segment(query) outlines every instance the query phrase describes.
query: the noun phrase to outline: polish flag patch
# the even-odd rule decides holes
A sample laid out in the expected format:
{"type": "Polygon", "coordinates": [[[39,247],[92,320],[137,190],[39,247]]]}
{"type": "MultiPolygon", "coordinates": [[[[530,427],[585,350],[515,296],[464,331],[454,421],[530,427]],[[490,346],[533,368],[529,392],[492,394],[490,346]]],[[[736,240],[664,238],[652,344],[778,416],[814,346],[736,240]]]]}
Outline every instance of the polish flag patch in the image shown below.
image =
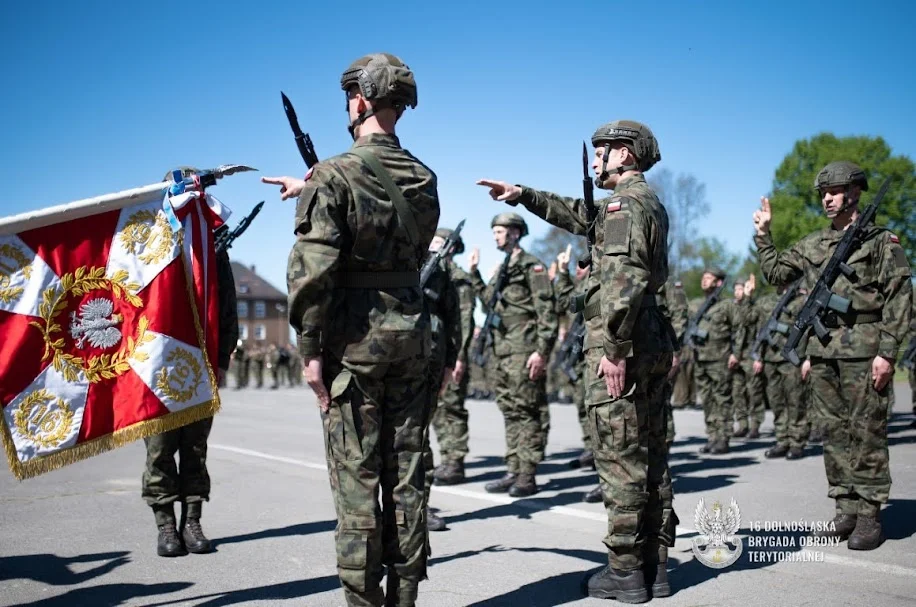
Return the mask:
{"type": "Polygon", "coordinates": [[[607,206],[606,211],[609,212],[615,212],[621,209],[622,203],[619,201],[613,201],[615,202],[610,202],[607,206]]]}
{"type": "Polygon", "coordinates": [[[898,236],[892,233],[891,232],[890,237],[891,242],[899,244],[899,240],[898,236]]]}
{"type": "Polygon", "coordinates": [[[533,265],[533,270],[535,273],[539,273],[544,271],[545,269],[543,265],[535,265],[534,267],[533,265]]]}
{"type": "Polygon", "coordinates": [[[304,180],[304,181],[308,181],[312,175],[314,170],[314,167],[312,167],[312,169],[311,167],[305,175],[304,180]]]}
{"type": "Polygon", "coordinates": [[[682,282],[680,281],[676,281],[674,284],[675,287],[678,288],[682,288],[682,282]]]}

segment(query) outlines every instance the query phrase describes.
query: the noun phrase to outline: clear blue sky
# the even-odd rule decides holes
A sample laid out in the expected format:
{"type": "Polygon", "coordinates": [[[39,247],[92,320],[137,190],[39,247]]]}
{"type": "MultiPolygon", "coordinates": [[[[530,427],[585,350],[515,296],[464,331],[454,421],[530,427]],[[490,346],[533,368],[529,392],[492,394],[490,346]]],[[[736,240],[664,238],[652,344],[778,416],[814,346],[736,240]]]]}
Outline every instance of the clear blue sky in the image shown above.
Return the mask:
{"type": "MultiPolygon", "coordinates": [[[[912,31],[916,10],[912,2],[677,2],[640,3],[630,16],[620,2],[397,2],[393,3],[263,2],[173,3],[57,2],[9,3],[0,8],[0,66],[6,82],[0,100],[0,173],[5,189],[0,215],[9,215],[151,183],[175,165],[251,164],[262,172],[229,177],[211,191],[235,211],[232,226],[261,198],[268,202],[258,219],[232,250],[233,258],[250,265],[284,291],[294,205],[280,202],[276,189],[259,183],[258,175],[305,174],[280,103],[281,89],[289,95],[321,158],[345,151],[350,145],[339,75],[352,60],[366,53],[384,51],[399,55],[415,72],[419,88],[419,108],[407,112],[398,127],[403,144],[438,172],[443,225],[452,226],[466,216],[466,243],[481,245],[484,271],[499,262],[488,228],[492,215],[505,209],[473,181],[488,176],[576,196],[581,192],[580,145],[603,122],[626,117],[648,123],[659,139],[663,160],[658,166],[694,174],[706,184],[711,213],[700,233],[721,238],[733,252],[742,253],[750,242],[750,214],[771,185],[774,169],[796,140],[819,133],[883,135],[895,153],[916,157],[916,44],[912,31]]],[[[547,225],[532,218],[532,234],[543,234],[547,225]]]]}

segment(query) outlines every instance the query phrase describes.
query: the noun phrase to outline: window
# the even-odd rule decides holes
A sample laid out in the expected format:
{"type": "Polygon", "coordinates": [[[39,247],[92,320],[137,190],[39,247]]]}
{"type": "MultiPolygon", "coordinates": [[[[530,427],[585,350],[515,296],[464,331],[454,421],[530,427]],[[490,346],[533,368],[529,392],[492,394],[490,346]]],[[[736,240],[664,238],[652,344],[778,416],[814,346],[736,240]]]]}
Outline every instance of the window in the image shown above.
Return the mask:
{"type": "Polygon", "coordinates": [[[249,314],[249,306],[247,301],[237,301],[237,313],[239,318],[248,318],[249,314]]]}
{"type": "Polygon", "coordinates": [[[248,325],[245,323],[239,323],[239,339],[244,340],[242,341],[247,341],[249,337],[248,334],[248,325]]]}
{"type": "Polygon", "coordinates": [[[261,341],[266,340],[266,328],[264,324],[257,324],[255,327],[255,339],[261,341]]]}
{"type": "Polygon", "coordinates": [[[265,318],[266,314],[266,303],[263,301],[256,301],[254,307],[255,314],[255,318],[262,319],[260,318],[265,318]]]}
{"type": "Polygon", "coordinates": [[[249,292],[249,288],[247,284],[248,283],[240,283],[238,286],[238,292],[242,294],[246,294],[249,292]]]}

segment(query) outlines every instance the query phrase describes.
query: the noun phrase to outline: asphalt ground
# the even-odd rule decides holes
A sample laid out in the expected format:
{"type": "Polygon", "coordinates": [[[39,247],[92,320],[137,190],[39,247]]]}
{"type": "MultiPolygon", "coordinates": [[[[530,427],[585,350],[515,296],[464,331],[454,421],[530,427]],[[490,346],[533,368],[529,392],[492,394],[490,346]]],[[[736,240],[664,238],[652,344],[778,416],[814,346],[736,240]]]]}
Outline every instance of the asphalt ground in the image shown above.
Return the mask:
{"type": "MultiPolygon", "coordinates": [[[[155,555],[156,531],[152,513],[139,496],[145,454],[142,441],[21,483],[8,472],[0,473],[0,605],[113,606],[343,605],[334,558],[334,512],[326,471],[320,421],[311,392],[305,389],[226,391],[210,437],[209,466],[213,484],[211,501],[204,506],[203,527],[216,545],[215,553],[168,559],[155,555]]],[[[696,450],[704,443],[702,413],[692,410],[675,412],[678,434],[670,459],[680,525],[668,568],[674,596],[651,601],[660,605],[914,605],[916,587],[916,441],[908,384],[896,383],[896,412],[889,430],[893,487],[883,517],[887,542],[874,552],[852,552],[846,545],[800,548],[802,533],[771,529],[832,518],[820,448],[810,445],[801,461],[765,460],[762,452],[772,444],[772,417],[768,414],[761,440],[735,440],[728,456],[700,455],[696,450]],[[694,512],[701,497],[706,504],[738,502],[744,552],[735,564],[719,570],[702,565],[693,555],[694,512]]],[[[485,493],[483,484],[502,475],[503,423],[493,402],[470,401],[471,447],[467,484],[434,488],[430,504],[449,522],[447,531],[432,534],[429,579],[421,584],[419,604],[437,607],[599,605],[607,602],[585,597],[580,588],[585,575],[606,563],[606,518],[602,505],[581,502],[596,482],[593,472],[568,468],[582,445],[573,406],[553,405],[548,457],[539,470],[540,493],[524,500],[485,493]]]]}

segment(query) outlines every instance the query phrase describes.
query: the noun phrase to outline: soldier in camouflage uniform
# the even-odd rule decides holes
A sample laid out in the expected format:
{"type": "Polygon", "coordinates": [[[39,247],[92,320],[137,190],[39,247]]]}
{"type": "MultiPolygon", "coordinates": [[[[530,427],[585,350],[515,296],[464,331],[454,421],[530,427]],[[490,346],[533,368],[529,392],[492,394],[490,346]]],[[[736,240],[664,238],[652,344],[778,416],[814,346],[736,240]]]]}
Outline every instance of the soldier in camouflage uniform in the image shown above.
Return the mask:
{"type": "Polygon", "coordinates": [[[259,389],[263,388],[266,351],[262,344],[253,346],[250,356],[250,365],[254,378],[255,387],[259,389]]]}
{"type": "MultiPolygon", "coordinates": [[[[676,346],[674,330],[661,311],[657,294],[668,278],[668,218],[666,210],[642,175],[660,159],[657,143],[648,127],[633,121],[616,121],[600,127],[591,139],[597,150],[593,163],[599,188],[614,189],[614,195],[596,203],[597,214],[590,253],[594,264],[586,289],[586,397],[595,458],[608,515],[608,532],[604,541],[609,550],[609,565],[587,581],[589,596],[618,599],[627,602],[643,602],[649,599],[647,585],[656,596],[670,595],[666,566],[668,547],[674,545],[677,518],[673,509],[673,495],[667,461],[665,407],[665,386],[676,346]]],[[[483,180],[477,183],[489,187],[492,198],[522,205],[550,223],[583,236],[590,232],[589,212],[583,201],[502,182],[483,180]]]]}
{"type": "MultiPolygon", "coordinates": [[[[157,555],[165,557],[183,556],[190,552],[199,554],[211,552],[213,546],[201,528],[202,503],[209,500],[211,484],[206,464],[207,442],[214,418],[209,417],[145,439],[146,453],[146,465],[142,480],[142,497],[152,509],[158,530],[157,555]],[[181,521],[176,526],[175,501],[181,503],[181,521]],[[175,454],[179,454],[179,465],[175,460],[175,454]]],[[[239,336],[235,285],[228,253],[216,253],[217,289],[219,304],[218,357],[218,383],[222,387],[231,362],[231,357],[239,336]]],[[[200,171],[192,167],[183,167],[182,172],[185,178],[200,171]]],[[[163,180],[172,178],[169,172],[163,180]]]]}
{"type": "Polygon", "coordinates": [[[280,351],[276,344],[271,343],[268,347],[265,357],[266,362],[266,366],[271,375],[272,382],[270,389],[275,390],[279,388],[280,378],[280,367],[279,363],[280,359],[280,351]]]}
{"type": "MultiPolygon", "coordinates": [[[[851,301],[849,313],[828,312],[823,320],[829,334],[823,341],[812,334],[808,342],[803,370],[809,377],[814,408],[826,427],[824,457],[829,497],[836,500],[835,528],[823,534],[847,540],[849,549],[866,550],[876,549],[884,540],[880,519],[880,506],[887,502],[891,485],[887,433],[888,384],[892,381],[897,352],[911,318],[912,292],[910,267],[897,237],[882,226],[868,225],[863,239],[845,263],[855,272],[849,277],[841,274],[833,286],[834,293],[851,301]]],[[[816,176],[815,185],[831,225],[809,235],[784,252],[777,252],[769,232],[771,216],[769,199],[762,199],[762,208],[754,213],[755,238],[761,269],[769,282],[780,286],[804,276],[806,284],[814,285],[848,227],[858,218],[861,192],[869,189],[864,170],[849,161],[828,163],[816,176]]]]}
{"type": "MultiPolygon", "coordinates": [[[[688,304],[685,292],[680,281],[669,280],[663,287],[659,297],[663,313],[672,325],[676,335],[682,335],[686,330],[689,320],[688,304]]],[[[666,385],[666,395],[665,399],[666,411],[666,442],[669,449],[673,443],[675,436],[675,427],[672,401],[675,382],[682,362],[679,353],[674,356],[672,366],[666,385]]]]}
{"type": "MultiPolygon", "coordinates": [[[[698,391],[704,395],[703,408],[708,440],[707,444],[700,449],[701,453],[723,454],[729,452],[729,441],[733,433],[732,410],[732,388],[731,371],[739,365],[741,352],[736,345],[744,342],[745,328],[738,308],[732,300],[720,298],[707,312],[698,324],[699,330],[709,332],[706,341],[698,339],[694,346],[696,353],[695,377],[698,391]]],[[[709,297],[726,278],[724,270],[715,267],[706,269],[700,280],[702,289],[709,297]]]]}
{"type": "MultiPolygon", "coordinates": [[[[511,497],[525,497],[537,493],[536,468],[544,457],[549,429],[549,412],[546,394],[546,365],[557,336],[558,325],[553,288],[544,265],[540,260],[523,250],[517,242],[528,233],[527,225],[517,213],[503,213],[493,218],[491,225],[497,246],[504,253],[512,252],[507,281],[495,311],[500,317],[501,325],[493,331],[494,384],[497,402],[505,421],[507,472],[501,479],[485,484],[485,490],[492,493],[508,492],[511,497]]],[[[475,248],[469,256],[469,269],[473,287],[482,301],[489,302],[497,276],[493,277],[489,285],[485,284],[478,271],[479,251],[475,248]]]]}
{"type": "MultiPolygon", "coordinates": [[[[454,262],[454,256],[464,253],[464,244],[459,236],[453,251],[444,259],[450,281],[457,291],[460,311],[460,327],[461,331],[453,381],[447,385],[434,414],[432,422],[440,449],[440,466],[434,470],[434,482],[439,485],[452,485],[464,482],[465,478],[464,459],[469,451],[468,412],[465,405],[470,378],[468,362],[468,352],[474,333],[474,310],[476,299],[470,275],[454,262]]],[[[438,250],[454,232],[448,228],[439,228],[431,244],[431,250],[438,250]]]]}
{"type": "Polygon", "coordinates": [[[233,352],[232,359],[234,363],[236,383],[236,390],[247,387],[249,379],[249,372],[250,362],[246,347],[243,341],[239,338],[235,351],[233,352]]]}
{"type": "Polygon", "coordinates": [[[759,429],[765,418],[766,401],[764,375],[753,373],[753,362],[749,350],[762,322],[766,322],[766,316],[762,315],[759,306],[752,296],[755,286],[755,279],[752,275],[746,282],[736,281],[734,288],[736,304],[744,324],[743,343],[735,343],[735,347],[739,352],[740,364],[732,369],[732,396],[734,404],[734,417],[738,427],[734,432],[734,437],[760,438],[759,429]]]}
{"type": "MultiPolygon", "coordinates": [[[[752,372],[756,375],[765,374],[766,378],[765,382],[768,398],[774,417],[776,444],[765,452],[764,456],[771,459],[784,457],[790,460],[800,459],[803,455],[809,431],[805,395],[806,388],[802,382],[800,370],[786,360],[781,351],[786,341],[785,334],[773,330],[773,343],[764,341],[753,362],[752,372]]],[[[779,293],[763,297],[756,304],[760,314],[760,322],[757,326],[757,331],[768,321],[780,298],[787,289],[784,285],[778,289],[779,293]]],[[[803,295],[797,294],[787,303],[776,322],[791,326],[805,299],[803,295]]]]}
{"type": "MultiPolygon", "coordinates": [[[[677,356],[679,363],[676,368],[673,383],[671,401],[673,409],[686,408],[698,408],[697,397],[697,385],[695,379],[695,370],[696,350],[689,344],[683,342],[683,335],[686,328],[678,333],[680,349],[677,356]]],[[[695,298],[688,301],[688,320],[694,316],[703,302],[705,298],[695,298]]],[[[701,398],[704,402],[707,398],[701,398]]]]}
{"type": "Polygon", "coordinates": [[[261,179],[281,186],[281,198],[298,197],[294,232],[297,237],[288,261],[289,319],[297,335],[306,381],[315,393],[322,413],[331,486],[337,513],[336,541],[338,570],[348,606],[415,605],[420,581],[426,578],[427,534],[424,505],[423,428],[430,401],[429,361],[431,344],[430,319],[419,283],[419,271],[437,226],[440,211],[436,175],[403,147],[395,133],[395,123],[407,107],[416,107],[417,91],[413,73],[396,56],[376,53],[356,60],[341,76],[354,144],[349,151],[314,165],[303,180],[287,177],[261,179]],[[387,574],[387,591],[380,585],[387,574]]]}
{"type": "Polygon", "coordinates": [[[290,383],[292,387],[297,387],[301,386],[303,365],[301,356],[296,348],[290,345],[287,348],[289,352],[289,371],[290,383]]]}

